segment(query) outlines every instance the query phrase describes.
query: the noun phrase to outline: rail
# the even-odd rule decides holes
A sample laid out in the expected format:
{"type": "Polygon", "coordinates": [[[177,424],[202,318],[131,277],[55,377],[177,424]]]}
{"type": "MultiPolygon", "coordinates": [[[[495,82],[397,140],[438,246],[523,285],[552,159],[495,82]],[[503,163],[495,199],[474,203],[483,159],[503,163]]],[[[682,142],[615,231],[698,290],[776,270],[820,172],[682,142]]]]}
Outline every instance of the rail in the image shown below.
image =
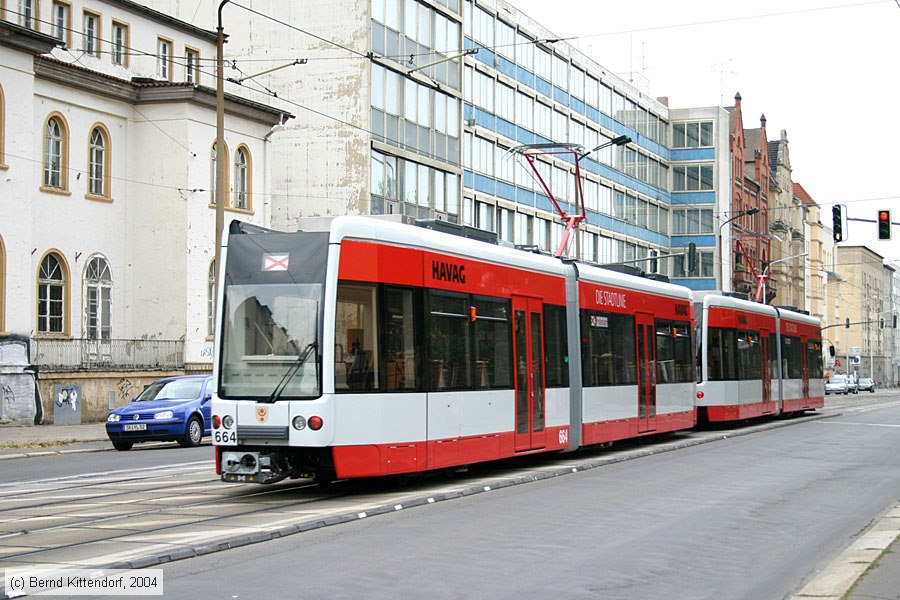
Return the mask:
{"type": "Polygon", "coordinates": [[[32,350],[31,363],[43,370],[76,369],[180,369],[184,367],[184,342],[180,340],[161,340],[115,339],[108,340],[32,338],[32,350]]]}

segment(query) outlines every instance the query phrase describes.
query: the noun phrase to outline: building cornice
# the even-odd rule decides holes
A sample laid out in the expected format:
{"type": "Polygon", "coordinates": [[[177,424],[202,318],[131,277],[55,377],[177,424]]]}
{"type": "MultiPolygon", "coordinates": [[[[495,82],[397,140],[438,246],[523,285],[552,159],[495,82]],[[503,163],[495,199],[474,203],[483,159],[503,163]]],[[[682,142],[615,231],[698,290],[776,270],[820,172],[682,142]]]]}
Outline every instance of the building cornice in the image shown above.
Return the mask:
{"type": "Polygon", "coordinates": [[[206,30],[195,26],[166,14],[140,4],[131,0],[106,0],[107,3],[117,6],[132,13],[148,17],[148,18],[198,37],[215,44],[217,41],[217,33],[214,31],[206,30]]]}
{"type": "Polygon", "coordinates": [[[35,55],[48,53],[55,47],[62,44],[59,40],[51,36],[37,32],[7,21],[0,21],[0,44],[9,47],[35,55]]]}
{"type": "MultiPolygon", "coordinates": [[[[194,103],[215,111],[216,106],[215,89],[188,83],[178,83],[158,81],[148,79],[128,81],[45,56],[37,56],[34,61],[35,77],[115,100],[136,104],[152,104],[182,102],[194,103]]],[[[294,117],[290,113],[230,94],[225,94],[225,109],[227,114],[245,118],[272,126],[282,124],[288,119],[294,117]]]]}

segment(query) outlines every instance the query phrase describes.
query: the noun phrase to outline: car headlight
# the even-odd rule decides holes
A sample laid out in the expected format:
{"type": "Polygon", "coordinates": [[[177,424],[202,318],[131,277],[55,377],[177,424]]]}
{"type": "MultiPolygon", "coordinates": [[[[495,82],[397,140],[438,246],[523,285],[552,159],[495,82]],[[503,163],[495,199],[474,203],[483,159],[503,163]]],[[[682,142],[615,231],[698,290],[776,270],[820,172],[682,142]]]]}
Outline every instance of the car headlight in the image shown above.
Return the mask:
{"type": "Polygon", "coordinates": [[[120,421],[120,415],[114,413],[110,413],[107,418],[108,423],[109,422],[116,422],[120,421]]]}
{"type": "Polygon", "coordinates": [[[167,411],[162,411],[154,414],[154,419],[159,420],[165,420],[173,418],[173,411],[169,410],[165,410],[167,411]]]}

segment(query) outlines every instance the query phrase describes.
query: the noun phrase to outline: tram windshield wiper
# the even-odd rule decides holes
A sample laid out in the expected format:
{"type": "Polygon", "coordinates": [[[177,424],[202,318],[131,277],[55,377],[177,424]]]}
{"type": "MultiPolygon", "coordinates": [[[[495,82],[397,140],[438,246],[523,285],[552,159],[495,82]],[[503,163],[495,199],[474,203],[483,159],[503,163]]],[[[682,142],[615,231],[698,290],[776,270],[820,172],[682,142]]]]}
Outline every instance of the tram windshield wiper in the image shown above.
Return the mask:
{"type": "Polygon", "coordinates": [[[317,349],[317,342],[312,342],[306,346],[302,354],[298,355],[297,359],[293,362],[269,396],[264,402],[269,403],[273,403],[278,400],[291,380],[306,362],[311,354],[317,349]]]}

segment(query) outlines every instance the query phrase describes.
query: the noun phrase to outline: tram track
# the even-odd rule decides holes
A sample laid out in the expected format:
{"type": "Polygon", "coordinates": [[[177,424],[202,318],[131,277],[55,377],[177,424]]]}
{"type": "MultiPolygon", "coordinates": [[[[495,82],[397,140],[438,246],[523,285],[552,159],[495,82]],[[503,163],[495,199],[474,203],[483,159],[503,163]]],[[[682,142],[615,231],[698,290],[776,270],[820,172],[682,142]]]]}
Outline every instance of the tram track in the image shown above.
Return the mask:
{"type": "MultiPolygon", "coordinates": [[[[545,456],[481,466],[452,481],[430,477],[416,478],[405,488],[388,479],[344,481],[325,486],[302,480],[263,486],[248,484],[224,484],[216,477],[209,477],[208,462],[133,470],[74,475],[0,485],[0,567],[47,566],[75,568],[145,567],[366,517],[599,466],[626,459],[754,432],[760,429],[791,424],[779,419],[766,423],[714,431],[664,436],[654,442],[646,439],[608,449],[555,457],[545,456]],[[62,497],[74,493],[88,493],[78,498],[62,497]]],[[[881,399],[851,400],[820,412],[812,418],[837,415],[844,411],[900,405],[895,396],[886,403],[881,399]]],[[[810,419],[791,419],[798,424],[810,419]]]]}

